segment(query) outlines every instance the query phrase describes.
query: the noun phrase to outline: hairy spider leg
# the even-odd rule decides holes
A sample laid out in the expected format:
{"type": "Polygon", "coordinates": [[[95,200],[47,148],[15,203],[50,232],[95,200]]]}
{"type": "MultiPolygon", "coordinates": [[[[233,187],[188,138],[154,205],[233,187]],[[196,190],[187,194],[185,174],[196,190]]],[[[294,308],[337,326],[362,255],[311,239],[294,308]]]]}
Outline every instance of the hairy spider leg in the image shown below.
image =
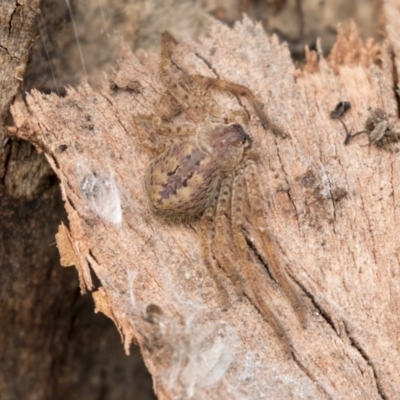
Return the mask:
{"type": "Polygon", "coordinates": [[[256,163],[251,159],[246,159],[244,169],[244,174],[251,212],[251,223],[246,223],[244,227],[250,236],[257,238],[255,245],[259,253],[268,267],[273,277],[280,285],[298,317],[303,327],[307,325],[306,308],[302,299],[297,293],[289,281],[286,273],[276,254],[275,247],[268,228],[266,224],[263,209],[263,204],[260,192],[256,163]]]}
{"type": "Polygon", "coordinates": [[[177,45],[177,41],[167,32],[162,33],[162,43],[161,60],[159,70],[160,79],[168,89],[168,92],[182,105],[182,109],[186,111],[190,109],[196,111],[202,108],[206,109],[211,115],[218,118],[221,113],[220,108],[213,99],[206,96],[208,87],[203,85],[202,82],[195,78],[195,75],[191,75],[176,66],[172,61],[172,53],[173,47],[177,45]]]}
{"type": "Polygon", "coordinates": [[[171,94],[167,90],[162,95],[157,105],[156,109],[154,113],[155,115],[159,115],[161,119],[167,121],[171,120],[177,116],[182,112],[182,107],[171,94]]]}
{"type": "Polygon", "coordinates": [[[178,137],[192,136],[195,132],[196,128],[195,124],[183,124],[177,125],[165,122],[171,120],[178,115],[183,110],[176,100],[171,96],[169,92],[165,92],[161,97],[153,115],[138,115],[134,117],[134,121],[137,135],[139,141],[145,150],[150,154],[156,155],[160,154],[173,145],[179,143],[178,137]],[[155,135],[149,135],[148,130],[150,129],[155,135]],[[143,125],[147,125],[147,129],[143,129],[143,125]]]}
{"type": "Polygon", "coordinates": [[[200,232],[200,240],[201,250],[204,262],[208,270],[217,286],[218,290],[222,297],[223,310],[227,310],[230,305],[228,294],[220,279],[219,274],[219,269],[213,256],[211,248],[213,233],[213,223],[217,200],[217,197],[215,196],[210,204],[204,212],[199,224],[200,232]]]}
{"type": "Polygon", "coordinates": [[[175,98],[178,103],[181,104],[183,110],[205,108],[212,116],[217,117],[221,114],[220,107],[210,98],[206,98],[206,93],[210,88],[229,92],[237,96],[245,96],[250,103],[265,129],[271,128],[274,134],[284,137],[288,136],[283,129],[269,119],[251,90],[242,85],[216,78],[196,74],[191,75],[182,70],[179,71],[180,76],[178,77],[177,67],[172,63],[172,49],[178,42],[167,32],[162,33],[162,44],[161,59],[159,69],[160,78],[164,84],[168,89],[168,93],[175,98]]]}
{"type": "Polygon", "coordinates": [[[250,103],[265,129],[271,128],[272,132],[276,135],[283,137],[286,137],[287,135],[282,128],[277,125],[272,123],[262,108],[261,105],[254,95],[252,91],[246,87],[242,85],[227,81],[215,78],[208,77],[200,75],[193,75],[193,78],[203,86],[207,88],[212,88],[223,91],[227,91],[237,96],[245,96],[250,103]]]}
{"type": "Polygon", "coordinates": [[[176,136],[187,136],[193,133],[194,128],[194,124],[181,124],[177,126],[176,124],[170,122],[182,112],[183,108],[173,96],[172,96],[168,91],[164,92],[159,101],[155,111],[153,115],[152,120],[153,129],[157,134],[167,136],[171,135],[176,136]]]}
{"type": "MultiPolygon", "coordinates": [[[[162,153],[172,146],[181,142],[181,139],[173,135],[169,136],[165,135],[161,135],[154,130],[153,124],[153,117],[145,115],[138,115],[134,117],[134,122],[136,129],[136,137],[141,145],[147,153],[154,156],[162,153]],[[146,125],[148,129],[144,129],[144,125],[146,125]],[[149,135],[149,130],[151,132],[149,135]]],[[[192,132],[185,133],[189,136],[192,132]]]]}
{"type": "Polygon", "coordinates": [[[249,288],[249,295],[253,303],[260,312],[267,323],[272,327],[284,346],[285,351],[289,356],[291,353],[291,348],[289,339],[285,332],[284,328],[272,310],[268,306],[261,295],[263,289],[260,284],[260,280],[254,269],[254,265],[251,259],[247,242],[243,232],[243,228],[245,224],[245,192],[246,186],[244,178],[244,168],[239,168],[236,173],[234,180],[232,195],[232,228],[234,241],[237,247],[238,263],[242,266],[249,284],[245,286],[249,288]]]}
{"type": "Polygon", "coordinates": [[[184,71],[178,68],[172,61],[172,48],[177,45],[178,42],[167,32],[163,32],[161,42],[161,58],[159,66],[159,76],[164,85],[167,87],[167,91],[177,102],[181,106],[182,110],[186,111],[190,108],[198,109],[204,107],[203,103],[195,96],[192,96],[189,92],[191,84],[195,84],[195,82],[191,80],[189,75],[184,71]]]}
{"type": "Polygon", "coordinates": [[[243,293],[243,283],[236,267],[236,262],[233,258],[235,255],[234,244],[231,240],[230,244],[227,238],[232,238],[232,228],[230,216],[231,194],[232,194],[231,189],[233,182],[233,176],[230,175],[222,181],[216,208],[215,225],[215,239],[214,237],[216,251],[214,252],[214,256],[225,271],[235,286],[235,290],[239,298],[242,299],[243,293]]]}

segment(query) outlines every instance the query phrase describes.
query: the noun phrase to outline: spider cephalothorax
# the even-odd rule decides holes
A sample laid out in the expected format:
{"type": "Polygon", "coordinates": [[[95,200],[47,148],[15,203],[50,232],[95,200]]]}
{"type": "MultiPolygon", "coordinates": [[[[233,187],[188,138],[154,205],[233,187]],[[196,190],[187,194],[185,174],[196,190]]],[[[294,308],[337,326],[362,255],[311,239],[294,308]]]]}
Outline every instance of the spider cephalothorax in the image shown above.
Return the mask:
{"type": "MultiPolygon", "coordinates": [[[[284,341],[287,351],[291,351],[289,341],[279,320],[263,299],[260,279],[253,264],[261,258],[268,267],[275,280],[280,284],[303,324],[305,320],[304,307],[301,299],[293,288],[279,262],[263,215],[263,203],[259,188],[256,160],[251,137],[242,126],[235,121],[236,114],[218,121],[218,107],[210,94],[211,89],[230,92],[237,96],[245,95],[265,129],[272,126],[250,89],[235,83],[198,75],[190,75],[179,69],[181,78],[177,79],[172,60],[172,49],[176,42],[168,33],[164,33],[159,75],[166,89],[159,102],[153,115],[139,115],[134,118],[138,140],[153,158],[145,173],[145,186],[151,209],[155,215],[169,221],[199,220],[199,235],[203,258],[220,291],[225,307],[230,303],[227,293],[220,280],[221,267],[233,282],[239,297],[244,292],[284,341]],[[173,120],[177,115],[194,109],[196,117],[202,112],[208,116],[195,123],[183,124],[174,124],[173,120]],[[253,253],[257,248],[257,258],[253,253]]],[[[279,127],[272,125],[273,133],[284,135],[279,127]]]]}

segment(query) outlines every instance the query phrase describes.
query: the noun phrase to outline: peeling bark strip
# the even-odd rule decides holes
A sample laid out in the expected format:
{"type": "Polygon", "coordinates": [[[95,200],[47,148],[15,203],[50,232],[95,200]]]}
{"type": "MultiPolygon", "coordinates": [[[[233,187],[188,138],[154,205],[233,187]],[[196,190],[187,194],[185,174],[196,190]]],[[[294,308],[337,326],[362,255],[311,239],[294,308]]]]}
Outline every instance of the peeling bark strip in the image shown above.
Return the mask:
{"type": "MultiPolygon", "coordinates": [[[[233,304],[226,313],[219,308],[219,295],[201,260],[196,232],[188,226],[164,224],[150,213],[144,193],[143,172],[149,161],[137,145],[132,120],[132,114],[151,114],[163,90],[157,76],[158,57],[141,53],[137,59],[127,49],[115,79],[123,82],[140,81],[138,92],[105,89],[100,95],[84,84],[76,90],[70,89],[65,98],[33,92],[27,97],[28,107],[18,102],[13,109],[17,136],[30,140],[45,154],[61,181],[61,187],[70,223],[70,237],[80,270],[82,290],[93,288],[90,269],[98,276],[102,286],[96,293],[96,307],[114,320],[123,338],[126,351],[133,340],[138,341],[160,398],[265,398],[284,399],[397,398],[400,391],[399,338],[400,332],[399,238],[400,159],[396,154],[399,144],[394,144],[391,152],[361,146],[357,140],[345,148],[342,126],[328,115],[340,100],[350,101],[352,107],[343,118],[351,130],[360,130],[368,114],[368,107],[380,108],[395,116],[397,109],[392,71],[393,65],[389,44],[378,47],[370,43],[363,45],[353,26],[348,36],[340,32],[337,44],[328,60],[310,55],[309,62],[303,71],[296,71],[285,45],[267,37],[260,27],[246,19],[232,30],[211,20],[209,35],[199,43],[181,43],[174,54],[174,61],[188,72],[220,77],[249,87],[262,102],[276,123],[287,128],[291,138],[282,139],[266,133],[254,120],[252,110],[242,102],[250,117],[249,130],[262,154],[258,167],[268,223],[288,272],[304,293],[308,309],[308,327],[303,331],[281,289],[269,279],[261,264],[256,264],[270,305],[278,314],[294,347],[294,358],[287,360],[273,331],[246,299],[237,301],[232,283],[225,279],[233,304]],[[335,194],[344,190],[348,194],[339,198],[335,194]]],[[[216,93],[215,98],[226,113],[242,107],[233,96],[216,93]]],[[[395,14],[387,32],[399,32],[400,11],[398,6],[390,11],[395,14]]]]}

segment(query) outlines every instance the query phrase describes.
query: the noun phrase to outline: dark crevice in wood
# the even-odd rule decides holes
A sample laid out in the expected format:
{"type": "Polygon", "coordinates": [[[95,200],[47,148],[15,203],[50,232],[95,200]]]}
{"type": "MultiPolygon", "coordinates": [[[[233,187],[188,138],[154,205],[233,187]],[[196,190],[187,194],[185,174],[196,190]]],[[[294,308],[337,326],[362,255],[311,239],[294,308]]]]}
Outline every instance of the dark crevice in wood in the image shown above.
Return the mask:
{"type": "Polygon", "coordinates": [[[297,285],[301,288],[304,293],[310,300],[313,305],[318,311],[321,316],[332,329],[336,334],[336,335],[340,337],[339,333],[332,318],[331,318],[329,314],[317,301],[315,297],[311,292],[306,289],[304,285],[299,282],[293,275],[289,274],[290,276],[297,285]]]}
{"type": "Polygon", "coordinates": [[[355,338],[351,335],[347,324],[344,320],[343,322],[346,334],[348,337],[351,345],[358,351],[361,356],[370,367],[371,367],[376,385],[377,390],[379,394],[383,400],[388,400],[389,398],[385,393],[381,385],[377,375],[376,369],[372,361],[365,351],[355,338]]]}
{"type": "Polygon", "coordinates": [[[318,388],[320,390],[323,392],[327,399],[333,399],[326,391],[317,381],[314,376],[311,372],[299,359],[294,351],[292,351],[292,354],[293,360],[296,364],[304,373],[318,388]]]}

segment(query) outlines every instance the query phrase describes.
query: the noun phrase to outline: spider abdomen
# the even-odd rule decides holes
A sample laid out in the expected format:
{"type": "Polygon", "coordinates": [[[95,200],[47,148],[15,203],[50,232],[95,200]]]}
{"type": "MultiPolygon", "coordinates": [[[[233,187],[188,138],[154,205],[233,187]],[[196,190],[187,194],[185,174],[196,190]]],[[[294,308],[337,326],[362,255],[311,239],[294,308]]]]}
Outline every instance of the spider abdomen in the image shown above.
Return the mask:
{"type": "Polygon", "coordinates": [[[200,215],[209,205],[218,188],[219,176],[218,165],[209,154],[205,153],[193,142],[187,141],[171,147],[152,161],[146,172],[145,183],[146,189],[150,202],[152,208],[155,213],[167,218],[182,217],[194,217],[200,215]]]}

